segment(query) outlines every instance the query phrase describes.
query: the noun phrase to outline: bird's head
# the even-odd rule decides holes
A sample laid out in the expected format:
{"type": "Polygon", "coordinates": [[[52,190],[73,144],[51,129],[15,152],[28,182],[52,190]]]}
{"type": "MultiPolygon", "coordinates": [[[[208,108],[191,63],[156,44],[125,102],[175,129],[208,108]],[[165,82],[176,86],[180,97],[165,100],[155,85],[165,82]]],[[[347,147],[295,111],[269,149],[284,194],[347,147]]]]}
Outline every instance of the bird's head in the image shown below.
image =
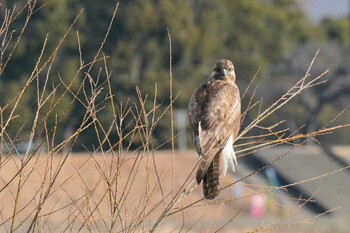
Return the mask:
{"type": "Polygon", "coordinates": [[[233,63],[229,60],[225,59],[222,59],[218,61],[217,62],[210,77],[210,79],[218,80],[222,80],[233,81],[235,82],[236,78],[235,71],[233,63]]]}

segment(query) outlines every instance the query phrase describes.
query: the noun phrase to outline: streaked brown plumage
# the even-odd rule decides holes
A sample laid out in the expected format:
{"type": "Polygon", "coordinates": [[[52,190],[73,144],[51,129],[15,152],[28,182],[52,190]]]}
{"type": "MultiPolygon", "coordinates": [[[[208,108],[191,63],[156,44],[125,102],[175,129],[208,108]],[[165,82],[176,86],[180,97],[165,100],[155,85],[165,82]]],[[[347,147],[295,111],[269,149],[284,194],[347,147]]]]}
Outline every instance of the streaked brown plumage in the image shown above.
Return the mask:
{"type": "Polygon", "coordinates": [[[220,191],[220,181],[219,179],[221,171],[225,176],[228,165],[234,170],[234,161],[236,164],[236,158],[232,146],[233,142],[239,133],[241,108],[239,90],[235,83],[236,78],[233,63],[225,58],[217,62],[213,70],[206,83],[193,93],[189,103],[189,119],[193,135],[193,139],[197,152],[201,159],[199,163],[196,175],[196,179],[198,184],[203,180],[203,191],[205,199],[213,199],[219,195],[220,191]],[[223,169],[220,164],[224,165],[223,169]]]}

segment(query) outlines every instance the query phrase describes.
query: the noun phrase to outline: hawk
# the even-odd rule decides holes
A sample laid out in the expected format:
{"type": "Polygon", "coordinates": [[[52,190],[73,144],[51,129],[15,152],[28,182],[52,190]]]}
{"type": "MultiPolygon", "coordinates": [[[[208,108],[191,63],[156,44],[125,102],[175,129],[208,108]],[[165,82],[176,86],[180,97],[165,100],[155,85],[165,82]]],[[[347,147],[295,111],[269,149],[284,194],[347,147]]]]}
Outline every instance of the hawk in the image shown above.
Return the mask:
{"type": "Polygon", "coordinates": [[[236,77],[233,63],[229,60],[223,59],[217,62],[211,74],[205,83],[194,92],[190,99],[188,109],[190,125],[192,130],[193,138],[197,153],[200,158],[196,175],[196,180],[199,185],[203,180],[203,194],[206,199],[214,199],[220,194],[220,183],[219,179],[220,173],[225,176],[229,166],[234,171],[237,164],[236,157],[232,145],[238,134],[240,126],[241,104],[239,90],[235,83],[236,77]]]}

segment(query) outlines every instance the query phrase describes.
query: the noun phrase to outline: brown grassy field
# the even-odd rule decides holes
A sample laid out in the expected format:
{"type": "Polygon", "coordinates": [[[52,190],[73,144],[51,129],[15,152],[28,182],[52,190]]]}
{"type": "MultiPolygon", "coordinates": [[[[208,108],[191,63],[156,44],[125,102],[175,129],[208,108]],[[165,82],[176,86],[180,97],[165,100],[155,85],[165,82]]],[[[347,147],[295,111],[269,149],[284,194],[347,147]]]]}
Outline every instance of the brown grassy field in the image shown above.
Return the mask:
{"type": "MultiPolygon", "coordinates": [[[[115,193],[118,197],[120,202],[120,215],[125,219],[121,220],[126,226],[142,218],[148,220],[143,222],[145,226],[140,228],[147,229],[159,216],[183,183],[196,163],[195,153],[187,154],[177,154],[174,161],[175,173],[174,184],[172,178],[172,162],[171,153],[161,152],[153,157],[149,156],[142,158],[131,155],[125,156],[123,161],[117,162],[117,158],[109,154],[104,155],[74,154],[68,157],[52,188],[51,192],[42,208],[39,219],[43,229],[58,232],[65,230],[74,231],[83,225],[95,231],[102,230],[107,227],[113,217],[111,213],[111,203],[108,190],[110,187],[108,181],[115,182],[115,193]],[[115,172],[119,173],[116,180],[112,178],[115,172]],[[156,166],[159,177],[153,172],[156,166]],[[149,212],[149,216],[144,216],[149,212]]],[[[55,172],[61,165],[63,159],[59,154],[52,157],[46,156],[34,157],[24,169],[22,179],[26,180],[20,190],[17,207],[18,211],[15,224],[19,225],[19,229],[26,229],[40,201],[41,197],[47,188],[55,172]]],[[[202,225],[213,224],[224,221],[223,216],[230,216],[229,209],[236,209],[232,203],[223,208],[223,204],[204,205],[209,204],[200,202],[197,206],[172,216],[164,223],[164,227],[173,228],[179,230],[182,225],[188,227],[192,224],[202,225]]],[[[19,177],[16,177],[2,194],[0,202],[1,210],[1,217],[4,222],[1,227],[3,230],[9,228],[10,220],[13,214],[19,177]]],[[[0,168],[1,186],[7,184],[16,174],[21,166],[20,158],[16,157],[9,160],[0,168]]],[[[198,188],[193,192],[178,206],[185,206],[202,198],[201,189],[198,188]]]]}
{"type": "MultiPolygon", "coordinates": [[[[48,155],[33,157],[27,166],[23,169],[22,174],[11,181],[19,170],[21,162],[19,157],[7,158],[0,169],[1,187],[10,183],[1,193],[0,204],[2,223],[0,227],[2,232],[8,231],[13,223],[17,232],[25,231],[34,217],[37,210],[41,208],[36,224],[36,230],[40,232],[76,232],[80,231],[107,232],[112,228],[114,233],[120,231],[127,232],[132,231],[141,232],[148,231],[172,201],[188,177],[193,178],[192,170],[196,164],[197,159],[194,151],[184,153],[176,152],[173,161],[171,152],[161,151],[153,155],[144,156],[140,155],[127,154],[119,158],[108,154],[70,154],[62,167],[63,156],[57,155],[52,157],[48,155]],[[44,196],[57,169],[61,169],[44,203],[40,206],[44,196]],[[18,187],[19,179],[22,179],[21,187],[18,187]],[[16,205],[16,217],[12,217],[16,205]]],[[[222,191],[218,200],[212,201],[202,200],[202,189],[198,187],[181,201],[172,209],[174,213],[166,217],[160,224],[159,232],[214,232],[218,230],[222,232],[255,232],[270,230],[277,232],[321,232],[317,225],[301,224],[308,218],[312,218],[299,209],[297,204],[289,204],[279,208],[272,198],[266,206],[264,216],[257,219],[251,218],[249,214],[251,197],[259,193],[269,194],[270,190],[261,183],[251,184],[246,180],[222,191]],[[244,188],[240,195],[234,194],[234,188],[238,185],[244,188]],[[176,212],[181,208],[186,207],[182,211],[176,212]]],[[[223,178],[223,186],[233,182],[231,175],[223,178]]],[[[258,178],[249,181],[259,182],[258,178]]],[[[241,167],[237,173],[243,172],[241,167]]]]}

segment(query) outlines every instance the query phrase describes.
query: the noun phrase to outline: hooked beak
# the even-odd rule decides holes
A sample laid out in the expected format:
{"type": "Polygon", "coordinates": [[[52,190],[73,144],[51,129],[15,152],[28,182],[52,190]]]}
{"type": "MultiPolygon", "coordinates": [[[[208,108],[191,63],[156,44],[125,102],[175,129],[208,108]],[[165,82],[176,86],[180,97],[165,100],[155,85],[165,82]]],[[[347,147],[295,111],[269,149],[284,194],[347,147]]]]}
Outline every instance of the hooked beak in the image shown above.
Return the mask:
{"type": "Polygon", "coordinates": [[[225,68],[224,68],[220,70],[220,74],[224,76],[226,76],[227,72],[225,68]]]}

